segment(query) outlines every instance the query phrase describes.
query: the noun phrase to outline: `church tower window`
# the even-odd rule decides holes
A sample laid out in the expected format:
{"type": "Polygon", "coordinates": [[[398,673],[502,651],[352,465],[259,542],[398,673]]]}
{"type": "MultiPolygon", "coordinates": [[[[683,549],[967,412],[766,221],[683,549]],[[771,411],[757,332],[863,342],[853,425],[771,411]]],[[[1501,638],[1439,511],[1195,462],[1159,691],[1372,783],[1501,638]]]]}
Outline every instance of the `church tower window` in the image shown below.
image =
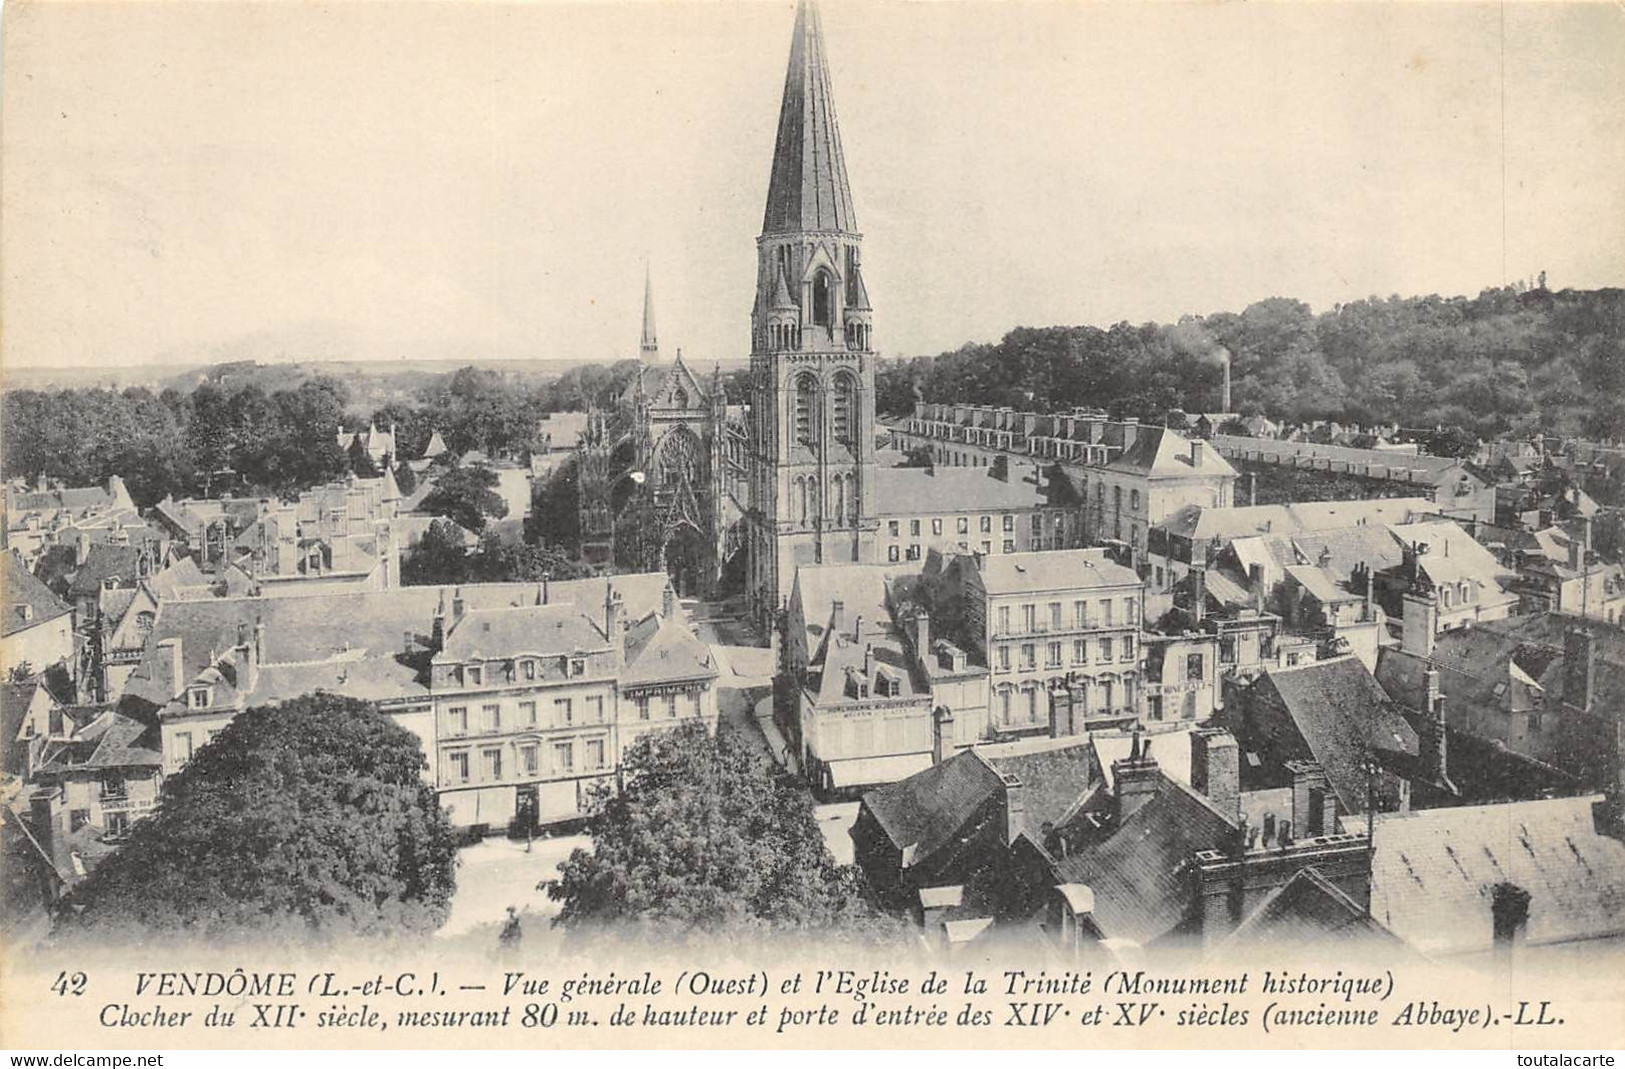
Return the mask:
{"type": "Polygon", "coordinates": [[[854,439],[853,429],[856,404],[854,382],[851,374],[843,373],[837,376],[833,393],[832,431],[836,440],[850,444],[854,439]]]}
{"type": "Polygon", "coordinates": [[[813,300],[813,320],[817,325],[833,328],[833,296],[830,274],[826,271],[820,270],[815,277],[812,290],[813,300]]]}
{"type": "Polygon", "coordinates": [[[794,430],[796,442],[804,444],[811,444],[815,441],[814,430],[815,403],[818,386],[815,378],[810,375],[803,375],[797,379],[794,389],[794,430]]]}

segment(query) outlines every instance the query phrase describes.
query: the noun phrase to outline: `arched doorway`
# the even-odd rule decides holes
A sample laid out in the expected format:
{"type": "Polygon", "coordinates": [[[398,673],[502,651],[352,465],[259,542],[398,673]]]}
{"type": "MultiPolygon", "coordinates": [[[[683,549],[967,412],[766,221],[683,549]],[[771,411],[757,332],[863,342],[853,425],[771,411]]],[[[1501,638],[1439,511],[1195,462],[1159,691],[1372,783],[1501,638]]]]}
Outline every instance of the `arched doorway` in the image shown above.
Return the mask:
{"type": "Polygon", "coordinates": [[[661,550],[662,564],[679,596],[694,597],[705,593],[709,580],[709,555],[702,533],[686,522],[677,525],[667,534],[661,550]]]}

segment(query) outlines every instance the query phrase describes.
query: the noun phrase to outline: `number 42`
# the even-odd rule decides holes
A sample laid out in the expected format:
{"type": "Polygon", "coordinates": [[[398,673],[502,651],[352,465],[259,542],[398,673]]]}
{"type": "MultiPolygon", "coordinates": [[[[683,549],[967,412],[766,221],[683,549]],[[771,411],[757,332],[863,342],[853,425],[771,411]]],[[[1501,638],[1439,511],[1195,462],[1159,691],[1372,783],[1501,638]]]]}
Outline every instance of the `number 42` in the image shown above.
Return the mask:
{"type": "Polygon", "coordinates": [[[82,972],[75,972],[70,975],[65,971],[59,973],[57,978],[50,986],[50,990],[59,996],[66,996],[70,994],[81,997],[84,993],[87,985],[87,975],[82,972]]]}

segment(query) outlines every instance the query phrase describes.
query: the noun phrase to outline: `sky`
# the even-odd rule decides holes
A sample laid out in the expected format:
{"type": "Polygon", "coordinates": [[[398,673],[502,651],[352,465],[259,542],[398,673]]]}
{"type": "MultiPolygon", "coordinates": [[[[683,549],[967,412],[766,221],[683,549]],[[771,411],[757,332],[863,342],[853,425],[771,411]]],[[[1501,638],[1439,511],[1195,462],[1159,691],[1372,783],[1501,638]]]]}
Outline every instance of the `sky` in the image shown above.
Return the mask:
{"type": "MultiPolygon", "coordinates": [[[[652,270],[662,346],[708,360],[747,356],[755,256],[794,8],[792,3],[92,4],[6,4],[0,138],[0,364],[15,367],[331,359],[608,360],[636,355],[645,264],[652,270]]],[[[1372,295],[1465,294],[1546,271],[1552,288],[1625,284],[1625,5],[847,2],[824,0],[823,21],[881,352],[908,357],[996,339],[1015,326],[1165,321],[1289,295],[1319,308],[1372,295]]]]}

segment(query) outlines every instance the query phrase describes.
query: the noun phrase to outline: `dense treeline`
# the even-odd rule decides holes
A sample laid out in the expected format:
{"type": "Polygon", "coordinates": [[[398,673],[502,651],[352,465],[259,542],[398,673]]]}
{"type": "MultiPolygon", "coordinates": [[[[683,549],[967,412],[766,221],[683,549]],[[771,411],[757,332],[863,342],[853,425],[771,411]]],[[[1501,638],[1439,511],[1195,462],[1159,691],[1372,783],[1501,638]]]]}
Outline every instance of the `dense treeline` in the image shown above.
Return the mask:
{"type": "Polygon", "coordinates": [[[0,467],[5,478],[49,478],[73,486],[100,484],[115,473],[124,479],[137,505],[149,506],[171,493],[178,497],[221,493],[289,495],[355,470],[364,475],[376,474],[359,450],[349,454],[338,443],[339,429],[360,430],[368,423],[397,433],[398,460],[418,457],[436,430],[454,455],[477,449],[492,457],[519,457],[531,446],[539,417],[548,412],[609,404],[630,379],[638,364],[631,360],[611,366],[584,366],[547,382],[528,385],[497,371],[466,367],[422,391],[413,401],[387,404],[363,419],[348,411],[350,396],[344,382],[318,375],[294,387],[266,390],[249,375],[212,376],[187,393],[168,388],[158,396],[143,388],[7,391],[0,405],[0,467]]]}
{"type": "Polygon", "coordinates": [[[1274,297],[1237,312],[1185,318],[1178,323],[1087,327],[1017,328],[996,344],[970,344],[956,351],[890,364],[879,375],[877,404],[885,414],[907,413],[918,395],[929,401],[966,401],[1051,411],[1086,405],[1159,422],[1170,409],[1217,411],[1224,356],[1231,360],[1234,409],[1294,423],[1323,418],[1413,428],[1460,425],[1481,436],[1538,431],[1596,438],[1625,438],[1625,289],[1565,290],[1498,288],[1473,297],[1374,298],[1338,306],[1318,315],[1300,301],[1274,297]]]}

